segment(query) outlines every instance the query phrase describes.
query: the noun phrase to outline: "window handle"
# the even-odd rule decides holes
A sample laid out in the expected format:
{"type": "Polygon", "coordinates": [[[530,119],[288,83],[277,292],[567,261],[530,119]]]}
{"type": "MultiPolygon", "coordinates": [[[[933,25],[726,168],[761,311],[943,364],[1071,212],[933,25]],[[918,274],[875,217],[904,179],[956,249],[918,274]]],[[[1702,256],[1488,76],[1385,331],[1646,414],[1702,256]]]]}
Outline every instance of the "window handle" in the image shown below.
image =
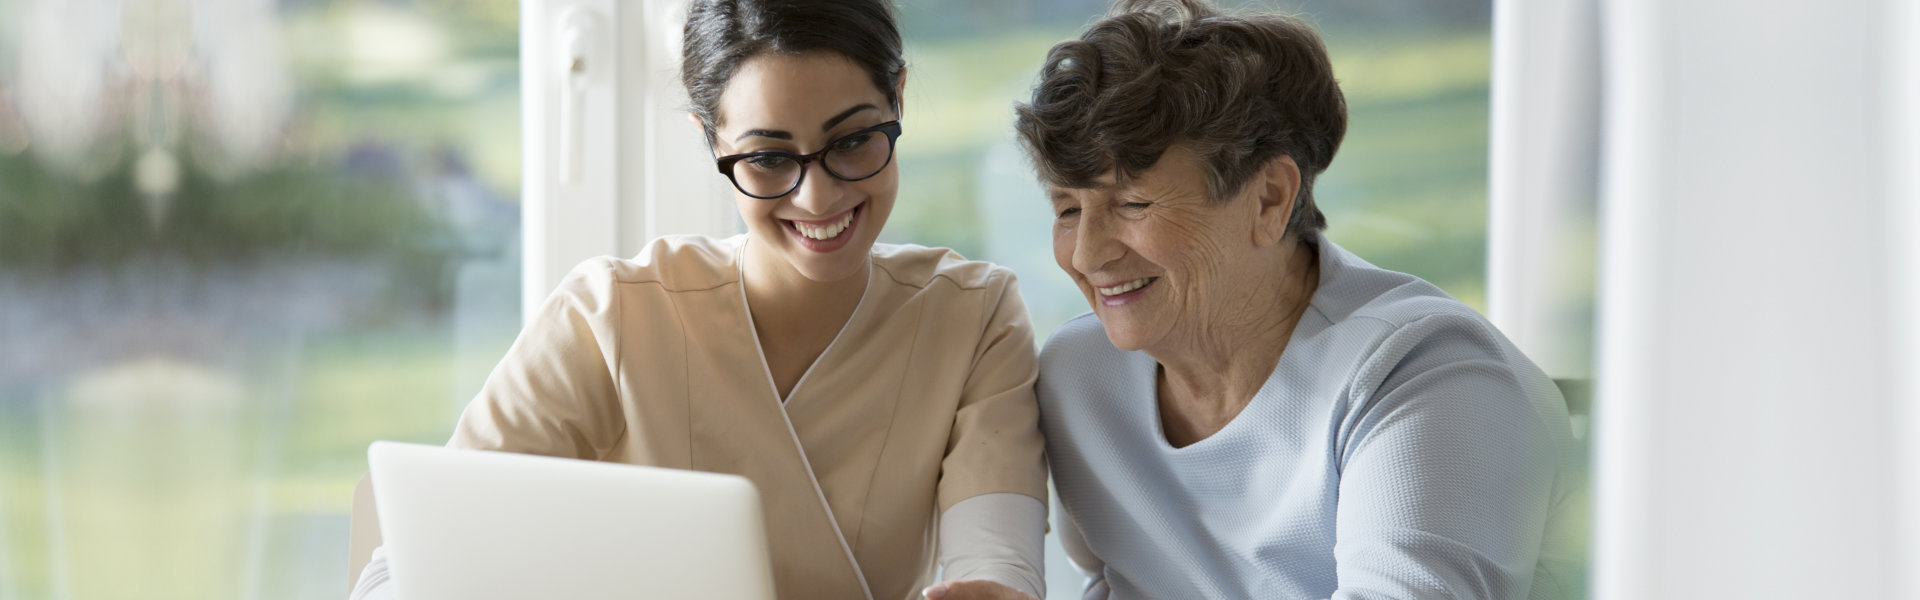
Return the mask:
{"type": "Polygon", "coordinates": [[[559,20],[560,34],[557,38],[560,46],[557,56],[560,61],[560,147],[559,168],[560,182],[564,185],[578,184],[582,179],[582,168],[586,131],[586,96],[590,83],[595,79],[605,79],[598,72],[607,70],[608,66],[599,54],[601,31],[600,20],[586,10],[576,7],[563,14],[559,20]]]}

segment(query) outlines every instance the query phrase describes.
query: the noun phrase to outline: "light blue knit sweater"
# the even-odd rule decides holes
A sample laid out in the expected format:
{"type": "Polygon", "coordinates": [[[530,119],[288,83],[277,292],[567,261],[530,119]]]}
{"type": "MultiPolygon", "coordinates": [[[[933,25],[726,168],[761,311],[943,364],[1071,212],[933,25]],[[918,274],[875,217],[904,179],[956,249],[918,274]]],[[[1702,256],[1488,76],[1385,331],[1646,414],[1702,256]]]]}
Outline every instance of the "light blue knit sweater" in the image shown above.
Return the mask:
{"type": "Polygon", "coordinates": [[[1321,283],[1270,379],[1236,418],[1213,436],[1183,448],[1170,447],[1162,432],[1155,400],[1157,362],[1144,353],[1113,348],[1097,319],[1085,314],[1055,331],[1042,353],[1038,388],[1052,473],[1064,511],[1055,526],[1083,537],[1095,560],[1079,566],[1106,580],[1115,600],[1229,598],[1311,599],[1558,598],[1564,594],[1557,559],[1542,559],[1544,530],[1573,484],[1566,463],[1572,444],[1564,403],[1550,380],[1480,315],[1419,278],[1378,268],[1323,239],[1320,244],[1321,283]]]}

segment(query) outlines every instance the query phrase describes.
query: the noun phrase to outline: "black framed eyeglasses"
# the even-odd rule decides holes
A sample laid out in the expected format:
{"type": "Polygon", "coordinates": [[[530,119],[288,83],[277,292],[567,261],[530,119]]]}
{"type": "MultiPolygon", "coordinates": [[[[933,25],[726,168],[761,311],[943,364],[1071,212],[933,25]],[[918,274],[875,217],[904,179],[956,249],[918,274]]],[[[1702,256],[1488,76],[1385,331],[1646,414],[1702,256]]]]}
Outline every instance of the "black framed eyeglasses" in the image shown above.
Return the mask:
{"type": "Polygon", "coordinates": [[[821,150],[805,155],[775,151],[752,152],[715,158],[719,173],[726,175],[738,190],[751,197],[762,199],[780,198],[797,190],[804,181],[807,164],[818,161],[831,176],[842,181],[858,181],[874,177],[890,163],[896,141],[901,133],[901,123],[894,119],[832,139],[821,150]]]}

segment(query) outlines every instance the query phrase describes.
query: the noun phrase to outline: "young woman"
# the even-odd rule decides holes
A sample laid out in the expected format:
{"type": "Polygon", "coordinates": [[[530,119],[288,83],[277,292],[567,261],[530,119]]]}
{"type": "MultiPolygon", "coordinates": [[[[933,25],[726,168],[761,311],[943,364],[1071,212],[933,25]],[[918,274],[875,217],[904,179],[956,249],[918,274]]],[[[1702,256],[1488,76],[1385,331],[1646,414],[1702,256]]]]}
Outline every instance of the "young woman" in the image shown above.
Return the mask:
{"type": "MultiPolygon", "coordinates": [[[[1031,326],[1010,270],[938,249],[875,243],[899,192],[893,145],[899,136],[905,71],[901,42],[887,0],[694,0],[685,26],[683,80],[721,175],[730,178],[748,234],[725,239],[685,236],[656,239],[636,259],[593,259],[576,268],[539,310],[461,418],[448,445],[739,474],[752,480],[762,494],[777,590],[782,598],[1043,597],[1040,547],[1045,524],[1045,470],[1033,390],[1036,368],[1031,326]],[[948,581],[928,588],[937,562],[948,581]]],[[[362,581],[384,581],[384,561],[376,560],[362,581]]]]}

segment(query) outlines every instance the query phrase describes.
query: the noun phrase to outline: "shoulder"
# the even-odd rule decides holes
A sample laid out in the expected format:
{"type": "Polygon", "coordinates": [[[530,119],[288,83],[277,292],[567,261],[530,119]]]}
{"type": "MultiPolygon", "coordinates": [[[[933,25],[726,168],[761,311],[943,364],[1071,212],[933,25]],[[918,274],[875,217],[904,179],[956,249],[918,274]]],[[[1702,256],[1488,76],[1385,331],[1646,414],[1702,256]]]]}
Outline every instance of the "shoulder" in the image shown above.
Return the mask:
{"type": "Polygon", "coordinates": [[[1311,303],[1311,315],[1320,320],[1316,325],[1325,329],[1317,334],[1356,338],[1343,346],[1360,352],[1359,369],[1369,363],[1392,362],[1420,348],[1440,345],[1452,348],[1451,354],[1459,359],[1490,358],[1512,360],[1510,346],[1496,328],[1477,311],[1416,276],[1376,267],[1331,242],[1322,241],[1322,279],[1311,303]]]}
{"type": "Polygon", "coordinates": [[[1384,296],[1354,312],[1353,319],[1377,324],[1366,328],[1375,339],[1363,368],[1370,364],[1377,368],[1409,362],[1418,359],[1448,361],[1492,360],[1504,363],[1527,360],[1512,349],[1502,333],[1478,312],[1450,297],[1417,293],[1384,296]]]}
{"type": "Polygon", "coordinates": [[[1472,421],[1530,413],[1561,431],[1565,429],[1564,403],[1549,378],[1484,316],[1420,278],[1371,266],[1331,244],[1326,245],[1336,255],[1322,261],[1323,271],[1332,268],[1332,276],[1325,275],[1313,302],[1315,312],[1325,318],[1323,348],[1342,348],[1345,393],[1353,425],[1375,422],[1384,414],[1403,410],[1436,411],[1472,421]]]}
{"type": "Polygon", "coordinates": [[[903,286],[922,289],[943,285],[962,290],[986,290],[998,293],[1013,285],[1016,279],[1011,269],[986,261],[968,260],[953,250],[908,244],[877,243],[872,251],[875,266],[886,279],[903,286]]]}
{"type": "Polygon", "coordinates": [[[589,259],[577,265],[563,280],[562,290],[578,292],[611,292],[619,288],[644,285],[670,292],[707,290],[738,281],[737,254],[742,237],[718,238],[695,235],[662,236],[648,243],[638,254],[631,258],[604,256],[589,259]]]}
{"type": "Polygon", "coordinates": [[[1074,318],[1056,328],[1047,339],[1039,355],[1039,393],[1043,402],[1070,402],[1073,397],[1109,395],[1130,385],[1140,373],[1151,370],[1151,365],[1157,364],[1142,353],[1121,350],[1112,344],[1098,318],[1091,311],[1074,318]]]}
{"type": "Polygon", "coordinates": [[[1095,313],[1087,312],[1069,320],[1056,328],[1044,343],[1040,358],[1043,372],[1051,364],[1058,368],[1066,368],[1089,357],[1124,353],[1112,345],[1095,313]]]}
{"type": "Polygon", "coordinates": [[[1323,376],[1340,378],[1336,384],[1357,415],[1393,409],[1413,399],[1434,396],[1469,396],[1481,399],[1455,408],[1510,410],[1514,403],[1531,404],[1547,419],[1564,413],[1564,406],[1546,375],[1480,313],[1418,277],[1376,267],[1329,242],[1322,242],[1322,280],[1311,304],[1314,321],[1309,344],[1325,357],[1318,361],[1323,376]]]}

